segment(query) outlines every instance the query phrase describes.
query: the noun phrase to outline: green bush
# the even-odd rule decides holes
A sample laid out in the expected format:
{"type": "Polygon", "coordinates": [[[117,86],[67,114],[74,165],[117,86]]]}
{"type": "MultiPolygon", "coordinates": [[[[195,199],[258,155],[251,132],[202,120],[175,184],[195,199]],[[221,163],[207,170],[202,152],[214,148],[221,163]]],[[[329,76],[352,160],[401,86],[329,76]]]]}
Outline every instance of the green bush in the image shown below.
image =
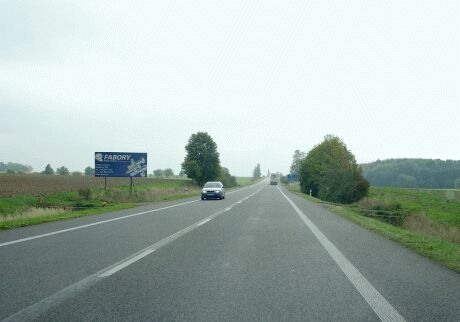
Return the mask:
{"type": "Polygon", "coordinates": [[[348,204],[355,202],[368,195],[369,183],[362,175],[361,168],[358,167],[354,156],[347,148],[341,139],[335,136],[328,135],[321,144],[314,147],[301,162],[300,171],[300,181],[301,191],[308,194],[311,190],[312,196],[328,201],[348,204]]]}

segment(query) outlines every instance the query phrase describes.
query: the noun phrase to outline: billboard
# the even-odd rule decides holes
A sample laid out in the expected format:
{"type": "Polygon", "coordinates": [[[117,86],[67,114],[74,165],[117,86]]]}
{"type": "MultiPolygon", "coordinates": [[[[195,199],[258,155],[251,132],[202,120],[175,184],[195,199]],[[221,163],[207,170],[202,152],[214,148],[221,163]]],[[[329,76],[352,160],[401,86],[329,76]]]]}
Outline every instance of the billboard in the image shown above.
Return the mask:
{"type": "Polygon", "coordinates": [[[147,153],[118,152],[95,152],[95,177],[147,177],[147,153]]]}
{"type": "Polygon", "coordinates": [[[295,182],[299,181],[298,174],[288,174],[287,177],[288,182],[295,182]]]}

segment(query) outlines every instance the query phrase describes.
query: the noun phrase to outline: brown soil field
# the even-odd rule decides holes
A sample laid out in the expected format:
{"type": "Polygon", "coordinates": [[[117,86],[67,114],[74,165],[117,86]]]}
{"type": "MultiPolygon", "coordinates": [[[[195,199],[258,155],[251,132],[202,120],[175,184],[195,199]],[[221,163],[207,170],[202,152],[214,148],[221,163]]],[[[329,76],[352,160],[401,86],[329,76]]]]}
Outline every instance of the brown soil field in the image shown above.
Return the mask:
{"type": "MultiPolygon", "coordinates": [[[[29,195],[36,196],[44,195],[52,193],[61,192],[77,191],[83,188],[104,188],[104,178],[88,176],[67,176],[51,175],[29,174],[18,175],[4,174],[0,174],[0,197],[8,197],[29,195]]],[[[123,185],[129,185],[129,178],[107,178],[107,188],[123,185]]],[[[135,184],[138,185],[145,184],[153,181],[156,179],[150,178],[135,178],[135,184]]]]}

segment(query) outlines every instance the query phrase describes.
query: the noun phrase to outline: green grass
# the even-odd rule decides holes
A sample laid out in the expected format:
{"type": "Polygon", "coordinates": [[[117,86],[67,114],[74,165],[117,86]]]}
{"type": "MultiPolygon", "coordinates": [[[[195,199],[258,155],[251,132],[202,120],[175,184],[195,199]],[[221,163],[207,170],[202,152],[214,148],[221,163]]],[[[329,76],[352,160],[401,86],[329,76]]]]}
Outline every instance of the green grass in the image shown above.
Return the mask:
{"type": "Polygon", "coordinates": [[[434,260],[459,273],[460,273],[460,244],[451,243],[435,237],[429,236],[419,233],[410,231],[401,227],[394,226],[373,218],[363,216],[350,209],[343,206],[329,205],[327,207],[336,213],[360,225],[378,233],[392,240],[396,241],[419,254],[434,260]]]}
{"type": "Polygon", "coordinates": [[[153,180],[139,180],[135,187],[137,192],[130,196],[128,183],[112,187],[106,191],[102,188],[92,188],[88,198],[76,191],[60,192],[50,193],[37,196],[22,196],[0,197],[0,229],[8,229],[47,222],[103,213],[133,207],[138,203],[143,202],[148,202],[169,201],[196,196],[199,194],[199,187],[195,186],[190,180],[166,179],[157,179],[153,180]]]}
{"type": "Polygon", "coordinates": [[[96,215],[105,213],[113,211],[121,210],[131,208],[137,205],[133,203],[124,203],[122,204],[111,205],[104,208],[96,208],[83,210],[73,211],[64,212],[57,215],[49,215],[39,216],[28,218],[23,218],[20,216],[14,217],[9,220],[4,221],[0,221],[0,230],[10,229],[32,225],[56,221],[92,215],[96,215]]]}
{"type": "MultiPolygon", "coordinates": [[[[438,262],[460,273],[460,244],[446,240],[441,236],[434,236],[423,232],[407,229],[403,226],[395,226],[378,219],[364,216],[359,203],[350,205],[339,205],[325,202],[301,193],[298,185],[287,185],[288,189],[298,195],[310,201],[324,204],[329,209],[353,222],[378,233],[389,239],[396,241],[408,248],[420,254],[438,262]]],[[[433,222],[453,228],[456,233],[460,214],[458,197],[460,192],[452,190],[431,190],[388,188],[381,188],[371,187],[368,203],[381,207],[385,207],[396,212],[411,215],[427,215],[433,222]]]]}
{"type": "Polygon", "coordinates": [[[246,186],[251,184],[254,183],[253,178],[251,177],[236,177],[236,181],[238,186],[246,186]]]}
{"type": "Polygon", "coordinates": [[[37,197],[29,196],[23,196],[21,197],[0,198],[0,216],[2,215],[13,214],[17,212],[23,211],[36,205],[38,199],[37,197]]]}
{"type": "Polygon", "coordinates": [[[427,214],[431,220],[441,223],[460,227],[460,190],[422,189],[380,188],[382,187],[371,187],[369,195],[369,198],[389,204],[399,204],[402,211],[408,214],[427,214]]]}

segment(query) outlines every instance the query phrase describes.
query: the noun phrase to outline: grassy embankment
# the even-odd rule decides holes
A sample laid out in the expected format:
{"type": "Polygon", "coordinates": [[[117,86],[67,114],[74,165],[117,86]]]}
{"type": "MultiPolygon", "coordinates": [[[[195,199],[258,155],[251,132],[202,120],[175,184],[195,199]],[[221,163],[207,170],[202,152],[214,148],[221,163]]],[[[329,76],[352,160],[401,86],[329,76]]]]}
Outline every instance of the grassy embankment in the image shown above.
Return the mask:
{"type": "Polygon", "coordinates": [[[103,213],[133,207],[140,202],[168,201],[195,196],[199,193],[199,187],[193,185],[191,180],[139,178],[135,178],[136,194],[130,197],[129,192],[129,178],[109,178],[107,191],[104,190],[104,178],[63,176],[25,175],[0,175],[0,229],[7,229],[53,221],[103,213]]]}
{"type": "Polygon", "coordinates": [[[311,201],[320,202],[336,213],[362,226],[372,230],[413,250],[422,255],[439,262],[455,271],[460,273],[460,190],[452,190],[406,189],[371,187],[369,197],[350,205],[341,205],[324,202],[301,193],[298,186],[289,185],[288,189],[311,201]]]}

